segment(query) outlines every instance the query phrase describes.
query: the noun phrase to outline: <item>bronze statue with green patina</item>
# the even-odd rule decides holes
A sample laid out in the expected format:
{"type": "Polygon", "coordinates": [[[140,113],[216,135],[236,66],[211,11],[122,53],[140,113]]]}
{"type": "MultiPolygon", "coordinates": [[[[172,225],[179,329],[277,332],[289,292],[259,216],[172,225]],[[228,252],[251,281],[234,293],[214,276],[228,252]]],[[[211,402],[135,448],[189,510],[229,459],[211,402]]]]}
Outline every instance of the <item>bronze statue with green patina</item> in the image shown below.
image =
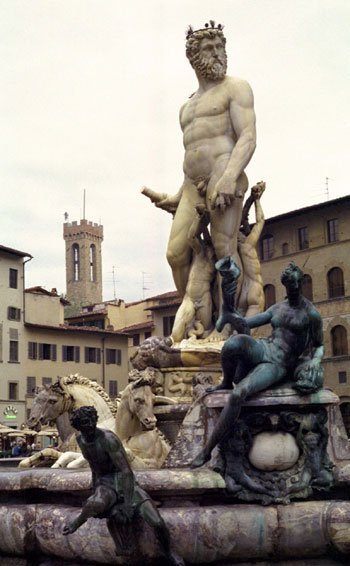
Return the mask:
{"type": "Polygon", "coordinates": [[[151,498],[137,483],[131,469],[123,446],[119,439],[112,431],[103,429],[97,427],[97,410],[91,406],[84,406],[72,412],[71,421],[72,426],[81,432],[76,436],[83,455],[89,463],[92,473],[93,494],[87,499],[79,515],[70,523],[64,526],[63,534],[68,535],[74,532],[91,517],[107,519],[107,527],[114,541],[117,554],[135,554],[138,549],[130,547],[135,531],[135,520],[141,519],[150,525],[154,530],[169,565],[178,566],[184,566],[184,561],[171,548],[169,531],[157,508],[151,498]]]}
{"type": "Polygon", "coordinates": [[[230,337],[224,344],[221,355],[223,378],[221,384],[208,390],[232,390],[229,400],[223,410],[208,442],[204,449],[192,462],[192,467],[199,467],[210,459],[213,448],[229,435],[240,414],[242,403],[254,394],[263,391],[280,382],[289,375],[293,378],[295,388],[310,393],[320,388],[323,382],[323,371],[320,365],[324,351],[322,320],[320,314],[310,301],[303,296],[301,290],[303,271],[292,262],[281,274],[281,282],[286,287],[287,296],[285,300],[275,304],[263,312],[244,320],[250,329],[270,323],[272,327],[272,335],[268,338],[255,339],[248,335],[240,334],[230,337]],[[302,357],[303,353],[308,350],[308,356],[302,357]]]}

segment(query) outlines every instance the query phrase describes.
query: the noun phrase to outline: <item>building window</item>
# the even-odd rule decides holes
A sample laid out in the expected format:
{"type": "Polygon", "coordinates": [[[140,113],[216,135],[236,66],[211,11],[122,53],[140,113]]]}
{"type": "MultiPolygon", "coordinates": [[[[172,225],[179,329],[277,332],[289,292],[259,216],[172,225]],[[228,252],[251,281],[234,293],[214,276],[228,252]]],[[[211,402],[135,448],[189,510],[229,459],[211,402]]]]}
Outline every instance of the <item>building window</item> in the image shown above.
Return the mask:
{"type": "Polygon", "coordinates": [[[18,341],[14,340],[10,340],[9,345],[9,361],[12,362],[18,362],[18,341]]]}
{"type": "Polygon", "coordinates": [[[344,282],[343,273],[342,269],[338,267],[334,267],[329,271],[327,275],[328,287],[328,298],[335,298],[344,296],[344,282]]]}
{"type": "Polygon", "coordinates": [[[21,312],[19,308],[9,306],[8,308],[8,312],[7,314],[8,320],[19,321],[20,321],[21,316],[21,312]]]}
{"type": "Polygon", "coordinates": [[[347,333],[346,328],[340,325],[336,325],[338,326],[333,327],[331,331],[332,352],[333,356],[338,356],[347,355],[348,353],[347,333]]]}
{"type": "Polygon", "coordinates": [[[9,287],[12,288],[17,289],[18,287],[18,271],[17,269],[9,268],[9,287]]]}
{"type": "Polygon", "coordinates": [[[36,377],[34,376],[27,376],[27,380],[26,391],[28,395],[34,395],[36,386],[36,377]]]}
{"type": "Polygon", "coordinates": [[[101,353],[100,348],[89,347],[85,347],[85,363],[95,363],[100,364],[101,362],[101,353]]]}
{"type": "Polygon", "coordinates": [[[332,219],[327,221],[327,230],[328,242],[330,243],[335,242],[339,240],[338,219],[336,218],[337,219],[332,219]]]}
{"type": "Polygon", "coordinates": [[[303,250],[309,248],[308,228],[306,226],[298,229],[298,236],[299,250],[303,250]]]}
{"type": "Polygon", "coordinates": [[[107,348],[106,351],[106,364],[114,364],[121,365],[121,350],[119,349],[113,349],[107,348]]]}
{"type": "Polygon", "coordinates": [[[62,348],[62,361],[65,362],[74,362],[79,363],[80,361],[80,347],[78,346],[67,346],[63,345],[62,348]]]}
{"type": "Polygon", "coordinates": [[[96,247],[93,243],[90,247],[90,281],[94,282],[95,280],[96,282],[96,247]]]}
{"type": "Polygon", "coordinates": [[[313,301],[313,290],[312,279],[310,275],[306,274],[303,277],[301,285],[302,293],[304,297],[311,301],[313,301]]]}
{"type": "Polygon", "coordinates": [[[39,343],[38,346],[38,359],[41,360],[47,360],[56,361],[57,359],[57,347],[55,344],[39,343]]]}
{"type": "Polygon", "coordinates": [[[274,240],[272,235],[266,235],[262,238],[261,245],[261,260],[265,260],[269,259],[273,257],[274,249],[274,240]]]}
{"type": "Polygon", "coordinates": [[[271,284],[268,284],[264,286],[263,291],[264,289],[265,303],[265,310],[276,303],[275,287],[271,284]]]}
{"type": "Polygon", "coordinates": [[[110,380],[109,383],[109,395],[112,399],[113,398],[117,397],[118,393],[118,384],[117,380],[110,380]]]}
{"type": "Polygon", "coordinates": [[[138,334],[136,334],[132,336],[133,344],[133,346],[138,346],[140,343],[140,335],[138,334]]]}
{"type": "Polygon", "coordinates": [[[50,377],[43,377],[42,380],[42,385],[44,386],[48,386],[52,384],[52,378],[50,377]]]}
{"type": "Polygon", "coordinates": [[[163,336],[165,337],[171,335],[175,319],[175,316],[166,316],[164,317],[163,318],[163,336]]]}
{"type": "Polygon", "coordinates": [[[79,245],[77,244],[73,244],[72,248],[73,252],[73,267],[74,281],[78,281],[79,279],[79,245]]]}
{"type": "Polygon", "coordinates": [[[146,331],[144,337],[145,335],[145,339],[147,339],[151,337],[152,335],[153,334],[149,331],[146,331]]]}
{"type": "Polygon", "coordinates": [[[9,382],[9,400],[17,400],[18,398],[18,383],[14,382],[9,382]]]}
{"type": "Polygon", "coordinates": [[[286,255],[289,254],[289,243],[286,242],[282,244],[282,255],[286,255]]]}
{"type": "Polygon", "coordinates": [[[28,359],[37,359],[37,343],[33,342],[28,342],[28,359]]]}
{"type": "Polygon", "coordinates": [[[338,376],[339,384],[343,384],[347,382],[347,376],[346,371],[340,371],[339,373],[338,371],[338,376]]]}

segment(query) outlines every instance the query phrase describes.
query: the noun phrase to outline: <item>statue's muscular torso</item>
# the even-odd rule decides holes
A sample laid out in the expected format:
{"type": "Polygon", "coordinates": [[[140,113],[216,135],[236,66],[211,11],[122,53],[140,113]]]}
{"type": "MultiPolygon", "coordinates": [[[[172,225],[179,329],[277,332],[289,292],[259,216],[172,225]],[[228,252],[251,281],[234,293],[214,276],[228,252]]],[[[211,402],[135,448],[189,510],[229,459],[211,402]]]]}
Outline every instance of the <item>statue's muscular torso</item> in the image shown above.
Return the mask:
{"type": "Polygon", "coordinates": [[[229,160],[237,139],[230,115],[230,104],[234,100],[235,92],[243,81],[227,76],[223,81],[204,92],[197,92],[182,108],[180,112],[180,121],[183,134],[185,153],[183,168],[186,176],[195,181],[201,178],[209,178],[213,172],[217,161],[223,159],[229,160]]]}

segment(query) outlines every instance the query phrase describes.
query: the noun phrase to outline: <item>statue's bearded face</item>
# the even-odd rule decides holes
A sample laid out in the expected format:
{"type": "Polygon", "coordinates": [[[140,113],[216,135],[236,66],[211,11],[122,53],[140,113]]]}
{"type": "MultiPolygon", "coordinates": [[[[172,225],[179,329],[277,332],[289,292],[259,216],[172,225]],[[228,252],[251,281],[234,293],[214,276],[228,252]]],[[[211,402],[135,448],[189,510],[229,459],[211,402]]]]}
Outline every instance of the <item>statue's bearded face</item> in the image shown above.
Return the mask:
{"type": "Polygon", "coordinates": [[[219,36],[213,39],[205,38],[200,42],[199,49],[192,59],[191,63],[195,70],[203,77],[210,80],[221,80],[225,77],[227,69],[227,57],[224,43],[219,36]]]}

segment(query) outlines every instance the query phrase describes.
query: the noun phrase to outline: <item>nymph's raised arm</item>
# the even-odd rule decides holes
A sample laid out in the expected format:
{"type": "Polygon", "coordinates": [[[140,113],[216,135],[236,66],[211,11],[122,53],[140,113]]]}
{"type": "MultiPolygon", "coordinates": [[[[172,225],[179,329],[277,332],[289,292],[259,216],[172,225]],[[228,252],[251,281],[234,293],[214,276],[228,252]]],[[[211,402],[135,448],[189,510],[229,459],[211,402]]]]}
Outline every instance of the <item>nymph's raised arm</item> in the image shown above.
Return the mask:
{"type": "Polygon", "coordinates": [[[268,310],[253,316],[246,319],[247,325],[248,323],[249,328],[254,328],[262,326],[269,323],[271,321],[272,317],[272,313],[271,309],[268,309],[268,310]]]}

